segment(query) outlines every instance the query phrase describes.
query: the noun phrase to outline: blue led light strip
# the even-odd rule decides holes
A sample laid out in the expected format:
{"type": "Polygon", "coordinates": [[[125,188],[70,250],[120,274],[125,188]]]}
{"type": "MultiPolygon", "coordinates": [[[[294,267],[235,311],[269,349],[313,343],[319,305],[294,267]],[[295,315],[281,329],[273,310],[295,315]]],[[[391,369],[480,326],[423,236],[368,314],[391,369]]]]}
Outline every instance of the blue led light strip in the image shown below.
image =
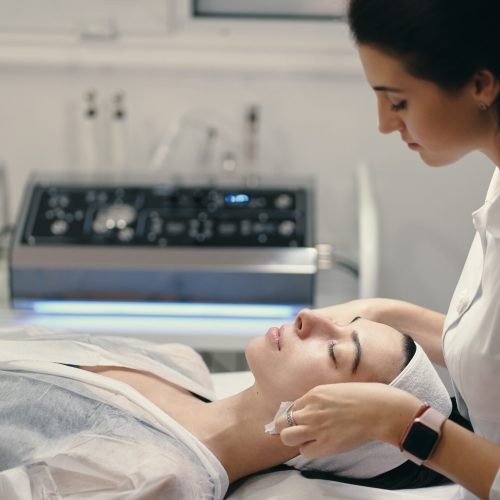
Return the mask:
{"type": "Polygon", "coordinates": [[[133,316],[205,317],[252,318],[286,318],[294,316],[302,307],[297,305],[242,304],[180,303],[117,302],[103,301],[70,301],[48,300],[29,301],[28,308],[37,313],[44,314],[106,315],[133,316]]]}

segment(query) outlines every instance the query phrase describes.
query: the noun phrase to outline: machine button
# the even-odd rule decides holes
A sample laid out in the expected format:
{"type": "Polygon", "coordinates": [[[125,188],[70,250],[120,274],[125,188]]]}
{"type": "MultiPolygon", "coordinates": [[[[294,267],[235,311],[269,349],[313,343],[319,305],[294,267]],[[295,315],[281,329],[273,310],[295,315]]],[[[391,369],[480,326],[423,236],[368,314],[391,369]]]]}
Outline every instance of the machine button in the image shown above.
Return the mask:
{"type": "Polygon", "coordinates": [[[290,220],[285,220],[279,224],[278,231],[280,235],[285,236],[290,236],[294,233],[295,229],[295,222],[294,222],[290,220]]]}
{"type": "Polygon", "coordinates": [[[276,208],[285,210],[291,208],[293,201],[292,197],[288,194],[281,194],[276,198],[274,203],[276,208]]]}
{"type": "Polygon", "coordinates": [[[467,289],[464,289],[461,293],[457,301],[456,306],[456,311],[458,314],[462,314],[465,310],[467,307],[469,303],[469,294],[467,289]]]}
{"type": "Polygon", "coordinates": [[[251,235],[252,231],[252,222],[249,220],[242,220],[240,224],[240,232],[242,236],[247,236],[251,235]]]}
{"type": "Polygon", "coordinates": [[[261,234],[271,234],[275,232],[275,225],[272,223],[259,223],[257,222],[253,224],[253,229],[254,233],[261,234]]]}
{"type": "Polygon", "coordinates": [[[56,217],[60,219],[63,219],[65,216],[65,212],[64,210],[60,208],[56,208],[54,211],[56,217]]]}
{"type": "Polygon", "coordinates": [[[201,220],[193,219],[190,221],[189,236],[194,239],[200,242],[204,241],[208,238],[211,238],[213,234],[213,222],[210,220],[201,220]]]}
{"type": "Polygon", "coordinates": [[[69,204],[69,200],[68,196],[64,195],[62,195],[59,199],[59,204],[62,208],[66,208],[69,204]]]}
{"type": "Polygon", "coordinates": [[[100,192],[97,196],[97,201],[100,203],[106,203],[108,200],[108,196],[106,192],[100,192]]]}
{"type": "Polygon", "coordinates": [[[64,220],[57,220],[52,223],[50,227],[52,234],[57,235],[61,235],[66,233],[68,229],[68,223],[64,220]]]}
{"type": "Polygon", "coordinates": [[[161,233],[162,231],[162,224],[163,226],[162,220],[158,218],[155,218],[151,220],[151,226],[150,230],[155,233],[161,233]]]}
{"type": "Polygon", "coordinates": [[[169,221],[166,225],[166,232],[171,235],[179,235],[185,232],[186,230],[186,225],[184,222],[178,221],[169,221]]]}
{"type": "Polygon", "coordinates": [[[230,222],[220,222],[218,228],[218,233],[223,236],[229,236],[234,235],[237,231],[237,227],[236,223],[230,222]]]}

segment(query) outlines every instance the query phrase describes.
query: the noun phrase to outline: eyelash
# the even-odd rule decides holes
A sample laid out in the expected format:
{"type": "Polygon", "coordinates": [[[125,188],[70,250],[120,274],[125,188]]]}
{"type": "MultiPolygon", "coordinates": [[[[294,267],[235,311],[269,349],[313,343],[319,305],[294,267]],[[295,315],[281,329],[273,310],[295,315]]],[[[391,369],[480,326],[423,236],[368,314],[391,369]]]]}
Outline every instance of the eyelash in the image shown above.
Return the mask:
{"type": "Polygon", "coordinates": [[[394,111],[401,111],[406,109],[407,105],[407,101],[403,100],[399,102],[391,105],[391,110],[394,111]]]}
{"type": "Polygon", "coordinates": [[[337,361],[336,358],[334,351],[334,347],[336,344],[336,342],[334,341],[330,341],[328,344],[328,351],[330,356],[336,364],[337,361]]]}

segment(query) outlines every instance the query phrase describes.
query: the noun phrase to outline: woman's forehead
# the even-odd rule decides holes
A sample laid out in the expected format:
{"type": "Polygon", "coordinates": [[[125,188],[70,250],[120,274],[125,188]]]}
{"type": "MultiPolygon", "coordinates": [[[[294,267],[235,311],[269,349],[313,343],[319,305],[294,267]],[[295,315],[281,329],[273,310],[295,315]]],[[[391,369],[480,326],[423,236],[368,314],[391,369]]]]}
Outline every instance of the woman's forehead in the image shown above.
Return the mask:
{"type": "Polygon", "coordinates": [[[398,331],[386,325],[366,320],[361,319],[353,324],[353,328],[357,331],[362,347],[363,348],[373,353],[380,353],[385,355],[390,354],[395,361],[399,361],[403,359],[404,351],[403,335],[398,331]]]}

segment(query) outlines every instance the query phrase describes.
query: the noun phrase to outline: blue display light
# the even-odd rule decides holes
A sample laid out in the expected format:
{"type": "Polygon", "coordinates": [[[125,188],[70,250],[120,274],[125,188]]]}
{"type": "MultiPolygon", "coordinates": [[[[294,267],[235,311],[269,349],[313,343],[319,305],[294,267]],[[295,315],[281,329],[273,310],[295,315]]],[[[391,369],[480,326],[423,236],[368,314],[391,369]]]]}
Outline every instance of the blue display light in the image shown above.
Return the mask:
{"type": "Polygon", "coordinates": [[[229,194],[224,197],[225,202],[229,204],[245,204],[249,202],[250,200],[249,196],[246,194],[241,193],[237,194],[229,194]]]}

